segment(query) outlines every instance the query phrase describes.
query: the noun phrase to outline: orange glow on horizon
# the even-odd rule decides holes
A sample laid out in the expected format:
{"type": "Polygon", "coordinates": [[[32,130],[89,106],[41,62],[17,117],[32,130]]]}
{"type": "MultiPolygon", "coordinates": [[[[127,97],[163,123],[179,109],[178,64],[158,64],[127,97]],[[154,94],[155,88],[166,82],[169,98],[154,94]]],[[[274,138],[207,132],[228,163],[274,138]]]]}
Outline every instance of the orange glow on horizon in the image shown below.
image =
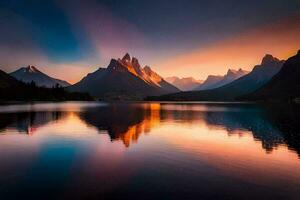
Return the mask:
{"type": "MultiPolygon", "coordinates": [[[[300,40],[298,36],[300,35],[300,16],[295,16],[286,19],[247,31],[247,30],[238,35],[234,35],[230,38],[205,46],[199,46],[199,48],[177,55],[172,55],[162,60],[156,60],[155,57],[150,59],[154,63],[143,63],[150,66],[160,75],[164,77],[170,76],[187,77],[192,77],[203,80],[209,75],[224,75],[229,68],[234,69],[242,68],[246,70],[251,71],[255,64],[260,64],[262,57],[266,54],[271,54],[280,59],[286,59],[295,54],[300,48],[300,40]]],[[[106,67],[109,63],[109,58],[116,58],[123,55],[116,56],[119,51],[110,50],[100,59],[99,57],[72,63],[53,63],[44,55],[39,51],[33,55],[28,53],[22,56],[16,55],[17,59],[16,65],[24,66],[24,63],[31,64],[35,66],[43,72],[55,78],[65,80],[72,84],[79,81],[89,73],[92,73],[100,67],[106,67]]],[[[102,44],[98,44],[98,40],[94,39],[96,47],[99,47],[99,56],[103,50],[102,44]]],[[[6,68],[11,66],[5,66],[4,70],[8,72],[14,71],[6,68]]],[[[142,62],[145,58],[141,57],[138,59],[142,62]]],[[[123,51],[126,52],[125,47],[122,47],[123,51]]]]}
{"type": "Polygon", "coordinates": [[[204,79],[209,75],[224,75],[229,68],[235,69],[242,68],[246,70],[252,70],[255,64],[260,64],[262,57],[266,54],[271,54],[280,59],[286,59],[291,56],[296,54],[298,49],[300,49],[300,40],[298,36],[300,35],[300,16],[295,16],[297,17],[291,18],[267,25],[267,26],[256,28],[255,30],[249,31],[231,38],[206,47],[201,47],[199,48],[172,58],[163,63],[157,64],[160,68],[160,73],[165,76],[176,76],[183,77],[192,76],[197,79],[204,79]]]}

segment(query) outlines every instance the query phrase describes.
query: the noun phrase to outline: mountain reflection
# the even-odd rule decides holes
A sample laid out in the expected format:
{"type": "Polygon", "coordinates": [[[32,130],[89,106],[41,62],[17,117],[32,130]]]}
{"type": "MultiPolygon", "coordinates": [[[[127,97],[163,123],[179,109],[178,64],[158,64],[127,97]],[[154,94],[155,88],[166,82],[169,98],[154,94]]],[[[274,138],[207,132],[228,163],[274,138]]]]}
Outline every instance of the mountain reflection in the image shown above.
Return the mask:
{"type": "Polygon", "coordinates": [[[85,124],[96,128],[101,133],[108,133],[112,141],[122,141],[125,146],[129,148],[132,143],[137,143],[141,135],[150,133],[153,128],[158,127],[165,123],[186,125],[185,124],[195,125],[203,123],[210,129],[223,129],[227,131],[228,135],[238,134],[242,135],[246,132],[251,132],[253,136],[254,140],[261,142],[263,149],[270,153],[280,145],[285,145],[291,150],[296,151],[300,156],[300,137],[299,133],[300,127],[300,111],[299,106],[291,105],[275,105],[271,106],[249,105],[212,104],[208,105],[202,104],[166,104],[152,103],[150,104],[110,104],[106,106],[96,107],[88,107],[76,112],[65,111],[30,112],[0,113],[0,132],[4,133],[8,129],[15,129],[19,132],[29,134],[51,122],[63,123],[63,119],[67,118],[68,115],[74,114],[85,124]]]}
{"type": "Polygon", "coordinates": [[[163,105],[161,111],[161,120],[169,120],[178,121],[181,123],[195,123],[193,122],[206,123],[211,128],[225,128],[229,136],[235,134],[243,135],[243,131],[250,131],[252,134],[254,139],[262,142],[262,148],[266,150],[266,152],[270,153],[280,145],[287,145],[290,150],[295,150],[300,156],[300,130],[300,109],[299,105],[283,105],[279,104],[271,105],[263,105],[247,104],[243,105],[229,104],[209,104],[206,109],[201,108],[185,110],[180,109],[178,110],[164,110],[163,105]]]}
{"type": "Polygon", "coordinates": [[[65,113],[57,111],[52,111],[54,112],[28,112],[6,113],[0,113],[0,133],[5,131],[7,129],[15,129],[19,132],[21,133],[25,133],[29,135],[33,135],[34,133],[38,128],[43,126],[49,123],[54,121],[58,121],[64,117],[68,113],[65,113]]]}
{"type": "Polygon", "coordinates": [[[254,139],[262,142],[262,147],[268,152],[270,152],[279,145],[285,143],[284,138],[280,130],[275,126],[270,122],[272,121],[266,119],[265,113],[258,110],[254,111],[250,111],[246,113],[244,112],[211,112],[205,113],[204,117],[207,123],[214,126],[220,126],[224,127],[227,131],[229,135],[240,133],[245,130],[252,132],[254,139]]]}
{"type": "Polygon", "coordinates": [[[159,111],[159,104],[132,105],[120,104],[116,104],[105,107],[101,107],[89,109],[84,112],[79,113],[79,117],[84,121],[89,124],[95,127],[101,131],[107,131],[112,141],[117,140],[121,140],[127,148],[130,146],[131,142],[137,142],[139,137],[142,133],[146,134],[150,132],[152,127],[159,123],[160,118],[159,111]]]}

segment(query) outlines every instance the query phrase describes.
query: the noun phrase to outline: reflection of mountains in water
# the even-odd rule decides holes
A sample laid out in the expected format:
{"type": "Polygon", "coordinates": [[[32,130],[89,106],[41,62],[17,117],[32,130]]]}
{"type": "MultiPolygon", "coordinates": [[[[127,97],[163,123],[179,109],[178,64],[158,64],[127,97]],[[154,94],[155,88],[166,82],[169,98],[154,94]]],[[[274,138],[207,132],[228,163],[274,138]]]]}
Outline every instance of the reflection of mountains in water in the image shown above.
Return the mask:
{"type": "Polygon", "coordinates": [[[237,134],[242,134],[246,131],[250,131],[252,134],[255,140],[262,142],[262,146],[268,153],[280,145],[287,145],[290,150],[298,151],[297,152],[300,157],[300,106],[294,105],[271,105],[267,106],[250,104],[239,105],[233,104],[217,104],[211,105],[211,104],[207,107],[208,109],[200,111],[196,109],[192,109],[188,111],[180,110],[161,110],[161,120],[167,120],[171,118],[175,121],[180,121],[180,123],[204,122],[206,124],[211,128],[225,128],[228,134],[228,135],[237,134]]]}
{"type": "MultiPolygon", "coordinates": [[[[100,132],[107,131],[112,141],[121,140],[127,148],[130,146],[131,142],[137,142],[140,135],[143,133],[148,134],[159,118],[159,109],[154,108],[156,105],[138,105],[117,104],[115,105],[111,105],[104,107],[99,107],[87,108],[82,112],[72,112],[81,119],[85,123],[97,128],[100,132]]],[[[59,121],[66,118],[71,112],[57,111],[50,112],[43,111],[45,112],[32,112],[0,113],[0,133],[4,132],[8,129],[14,129],[21,133],[25,133],[32,136],[37,129],[53,121],[59,121]]]]}
{"type": "MultiPolygon", "coordinates": [[[[142,133],[148,134],[152,128],[158,126],[160,122],[169,121],[176,123],[204,123],[211,128],[215,128],[219,126],[226,129],[229,135],[238,133],[243,135],[244,131],[252,132],[254,139],[262,142],[262,147],[268,152],[270,152],[279,145],[286,144],[289,149],[297,151],[300,156],[300,136],[299,132],[300,128],[300,111],[299,106],[274,106],[264,107],[256,105],[221,105],[207,106],[207,109],[202,110],[192,109],[185,109],[190,106],[185,106],[181,109],[167,104],[113,104],[103,107],[98,107],[88,108],[76,114],[83,122],[97,128],[100,132],[107,131],[112,141],[119,140],[123,142],[126,147],[129,147],[132,142],[137,142],[142,133]]],[[[69,114],[68,112],[25,112],[21,113],[0,113],[0,132],[7,128],[14,128],[22,132],[30,134],[36,129],[52,121],[57,121],[63,118],[69,114]]]]}
{"type": "Polygon", "coordinates": [[[125,146],[129,147],[131,142],[137,142],[139,137],[142,133],[146,134],[150,132],[151,128],[155,126],[159,121],[159,110],[154,104],[150,105],[148,104],[140,105],[117,104],[104,107],[100,107],[91,109],[84,112],[79,113],[79,117],[84,121],[89,124],[95,127],[99,130],[107,131],[112,141],[117,140],[122,140],[125,146]]]}
{"type": "Polygon", "coordinates": [[[208,124],[216,126],[221,126],[225,127],[229,135],[242,133],[242,130],[251,131],[253,136],[255,140],[262,142],[262,147],[268,152],[270,152],[279,145],[285,144],[284,138],[280,130],[276,127],[268,120],[263,112],[258,110],[254,111],[248,111],[247,113],[243,112],[209,112],[204,115],[205,119],[208,124]]]}
{"type": "Polygon", "coordinates": [[[32,135],[38,128],[43,126],[51,122],[60,120],[64,116],[66,116],[66,113],[61,112],[57,111],[53,111],[51,112],[28,112],[6,113],[0,113],[0,133],[5,131],[7,129],[15,129],[21,133],[25,133],[29,135],[32,135]]]}

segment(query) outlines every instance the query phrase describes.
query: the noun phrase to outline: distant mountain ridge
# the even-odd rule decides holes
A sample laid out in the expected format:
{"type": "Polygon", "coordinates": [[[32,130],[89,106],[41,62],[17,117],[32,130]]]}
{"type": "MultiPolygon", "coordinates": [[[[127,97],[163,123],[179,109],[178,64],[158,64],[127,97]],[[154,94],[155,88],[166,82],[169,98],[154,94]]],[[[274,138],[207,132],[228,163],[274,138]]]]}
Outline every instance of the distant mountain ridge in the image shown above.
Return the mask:
{"type": "Polygon", "coordinates": [[[240,68],[239,70],[229,69],[225,75],[223,76],[221,76],[209,75],[205,81],[200,85],[193,90],[197,90],[195,91],[203,90],[214,89],[220,87],[229,83],[249,73],[249,72],[240,68]]]}
{"type": "Polygon", "coordinates": [[[16,79],[0,69],[0,102],[3,101],[56,101],[79,100],[92,100],[92,98],[89,94],[85,93],[72,93],[65,90],[64,88],[60,87],[47,88],[45,87],[39,87],[35,84],[29,83],[25,83],[16,79]]]}
{"type": "Polygon", "coordinates": [[[201,80],[196,80],[196,79],[192,77],[188,77],[180,78],[176,76],[172,76],[174,77],[169,77],[165,78],[166,81],[172,84],[178,88],[183,91],[189,91],[194,89],[200,85],[204,82],[201,80]]]}
{"type": "Polygon", "coordinates": [[[165,81],[162,77],[152,70],[149,66],[141,67],[138,60],[134,57],[131,59],[130,55],[127,52],[122,59],[111,59],[110,63],[107,68],[100,68],[94,72],[89,74],[80,81],[72,86],[67,88],[72,91],[88,92],[92,95],[99,98],[110,99],[141,99],[148,95],[160,95],[170,93],[179,92],[180,90],[171,84],[165,81]]]}
{"type": "Polygon", "coordinates": [[[44,73],[40,71],[35,67],[31,65],[30,65],[26,67],[23,67],[9,74],[12,76],[17,79],[26,83],[35,82],[36,85],[42,87],[49,87],[47,88],[55,87],[57,84],[63,87],[70,86],[70,85],[68,82],[51,77],[44,73]]]}
{"type": "Polygon", "coordinates": [[[235,101],[237,97],[245,95],[255,91],[256,90],[261,87],[269,81],[274,75],[278,73],[282,66],[284,62],[268,54],[264,56],[260,65],[256,65],[250,73],[235,80],[230,83],[218,88],[214,89],[199,91],[183,92],[165,95],[158,97],[149,97],[148,100],[159,100],[182,101],[180,100],[189,101],[235,101]]]}
{"type": "Polygon", "coordinates": [[[209,75],[205,81],[200,85],[196,88],[193,89],[196,90],[204,90],[214,88],[214,84],[215,85],[223,79],[224,77],[220,75],[209,75]]]}
{"type": "Polygon", "coordinates": [[[293,56],[286,61],[280,71],[266,84],[262,87],[252,93],[251,93],[240,98],[242,100],[280,100],[289,101],[297,99],[300,100],[300,49],[295,56],[293,56]]]}

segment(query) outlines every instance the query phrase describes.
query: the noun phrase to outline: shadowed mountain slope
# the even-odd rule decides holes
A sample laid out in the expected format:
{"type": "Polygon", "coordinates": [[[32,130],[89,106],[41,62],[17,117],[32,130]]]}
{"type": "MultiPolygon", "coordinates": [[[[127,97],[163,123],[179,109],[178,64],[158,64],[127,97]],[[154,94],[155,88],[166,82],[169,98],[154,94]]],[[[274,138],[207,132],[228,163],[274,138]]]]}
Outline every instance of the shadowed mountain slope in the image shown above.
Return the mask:
{"type": "Polygon", "coordinates": [[[92,95],[98,98],[107,99],[141,99],[148,95],[159,95],[181,91],[179,89],[167,82],[160,76],[149,67],[150,66],[141,67],[137,59],[133,57],[132,60],[129,54],[127,54],[121,59],[112,59],[109,64],[107,68],[100,68],[94,72],[89,74],[77,83],[69,87],[69,90],[73,91],[88,92],[92,95]]]}
{"type": "Polygon", "coordinates": [[[27,67],[23,67],[11,73],[10,74],[10,75],[19,80],[26,83],[29,83],[33,81],[38,86],[49,87],[47,88],[55,87],[57,84],[63,87],[69,86],[70,85],[68,82],[51,77],[44,73],[38,70],[36,67],[30,65],[27,67]]]}
{"type": "Polygon", "coordinates": [[[161,97],[150,97],[146,99],[150,100],[157,100],[186,101],[234,101],[238,97],[252,92],[263,86],[265,84],[280,70],[284,62],[270,55],[266,55],[262,60],[261,65],[256,65],[250,73],[230,83],[218,88],[209,90],[199,91],[183,92],[160,96],[161,97]]]}
{"type": "Polygon", "coordinates": [[[75,100],[92,100],[91,96],[85,93],[74,93],[66,91],[61,87],[55,87],[51,88],[39,87],[33,82],[29,83],[25,83],[16,79],[5,72],[0,70],[0,101],[52,101],[75,100]]]}
{"type": "Polygon", "coordinates": [[[242,100],[292,100],[300,97],[300,49],[297,54],[287,60],[284,64],[282,68],[268,83],[254,92],[248,95],[241,97],[242,100]]]}
{"type": "Polygon", "coordinates": [[[21,84],[21,83],[11,76],[5,72],[1,70],[0,71],[0,89],[8,88],[11,87],[20,86],[21,84]]]}
{"type": "Polygon", "coordinates": [[[197,91],[199,90],[203,90],[214,89],[220,87],[229,83],[249,73],[248,71],[242,70],[241,68],[238,70],[229,69],[225,75],[223,76],[218,76],[210,75],[202,84],[195,88],[193,89],[197,91]]]}

